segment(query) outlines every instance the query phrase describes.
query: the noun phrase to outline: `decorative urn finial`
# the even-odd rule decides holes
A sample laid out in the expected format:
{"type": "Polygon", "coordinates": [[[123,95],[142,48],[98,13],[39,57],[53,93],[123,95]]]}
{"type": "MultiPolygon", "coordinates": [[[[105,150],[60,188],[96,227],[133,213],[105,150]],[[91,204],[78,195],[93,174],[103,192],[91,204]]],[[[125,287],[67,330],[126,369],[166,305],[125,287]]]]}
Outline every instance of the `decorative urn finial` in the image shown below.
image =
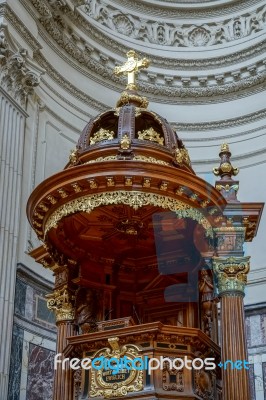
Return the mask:
{"type": "Polygon", "coordinates": [[[218,156],[222,159],[218,168],[213,168],[213,172],[215,176],[220,176],[220,181],[216,181],[215,188],[220,191],[225,198],[226,198],[227,202],[239,202],[237,198],[237,193],[239,186],[238,184],[239,182],[232,179],[232,176],[236,176],[239,172],[239,169],[232,166],[230,159],[231,158],[231,154],[228,143],[223,143],[221,146],[221,150],[218,156]]]}

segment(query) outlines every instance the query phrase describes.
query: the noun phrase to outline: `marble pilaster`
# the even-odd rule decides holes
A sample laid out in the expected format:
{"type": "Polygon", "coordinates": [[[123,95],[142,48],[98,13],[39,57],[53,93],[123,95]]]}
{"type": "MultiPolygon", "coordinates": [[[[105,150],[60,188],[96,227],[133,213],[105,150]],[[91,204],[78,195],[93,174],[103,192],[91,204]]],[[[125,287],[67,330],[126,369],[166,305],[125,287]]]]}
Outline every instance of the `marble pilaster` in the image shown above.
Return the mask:
{"type": "Polygon", "coordinates": [[[39,84],[41,71],[30,61],[26,50],[16,48],[9,35],[6,25],[0,24],[0,144],[0,158],[1,162],[0,171],[0,218],[1,222],[0,241],[0,306],[1,324],[3,328],[0,332],[0,387],[1,399],[5,400],[7,397],[8,387],[11,343],[12,339],[12,331],[17,259],[17,243],[19,231],[20,206],[24,142],[24,131],[27,114],[25,110],[27,105],[27,98],[33,91],[35,86],[39,84]]]}

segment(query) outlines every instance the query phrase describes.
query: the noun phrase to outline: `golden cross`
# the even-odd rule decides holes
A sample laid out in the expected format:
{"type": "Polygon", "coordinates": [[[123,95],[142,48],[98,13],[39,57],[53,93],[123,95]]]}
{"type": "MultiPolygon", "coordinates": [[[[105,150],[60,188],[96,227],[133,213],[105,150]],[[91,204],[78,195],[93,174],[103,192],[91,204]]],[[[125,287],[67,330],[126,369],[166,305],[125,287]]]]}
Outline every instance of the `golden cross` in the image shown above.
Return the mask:
{"type": "Polygon", "coordinates": [[[135,50],[131,50],[127,52],[127,54],[128,59],[127,60],[123,65],[115,67],[114,72],[117,75],[123,74],[128,76],[128,83],[126,89],[132,90],[136,90],[137,88],[135,81],[135,77],[139,69],[148,68],[150,62],[148,59],[144,58],[142,60],[138,60],[135,50]]]}

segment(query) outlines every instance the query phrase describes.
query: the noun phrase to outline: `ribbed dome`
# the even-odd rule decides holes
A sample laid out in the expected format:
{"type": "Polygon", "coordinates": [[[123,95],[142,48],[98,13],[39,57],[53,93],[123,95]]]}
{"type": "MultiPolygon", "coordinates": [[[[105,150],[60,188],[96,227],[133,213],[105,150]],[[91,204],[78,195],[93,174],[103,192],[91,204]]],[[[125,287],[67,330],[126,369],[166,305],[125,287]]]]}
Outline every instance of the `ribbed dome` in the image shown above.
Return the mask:
{"type": "Polygon", "coordinates": [[[132,95],[128,92],[124,92],[118,104],[121,105],[125,99],[125,95],[128,93],[127,104],[105,112],[92,119],[86,126],[81,135],[77,146],[77,150],[76,154],[81,164],[89,161],[97,156],[106,157],[109,159],[125,159],[138,160],[140,156],[145,154],[147,159],[151,157],[162,163],[166,162],[193,172],[188,153],[183,143],[178,137],[176,133],[171,126],[165,119],[154,112],[150,111],[143,107],[137,107],[141,103],[136,101],[142,98],[142,105],[147,105],[144,98],[136,96],[134,105],[132,98],[136,95],[132,95]]]}

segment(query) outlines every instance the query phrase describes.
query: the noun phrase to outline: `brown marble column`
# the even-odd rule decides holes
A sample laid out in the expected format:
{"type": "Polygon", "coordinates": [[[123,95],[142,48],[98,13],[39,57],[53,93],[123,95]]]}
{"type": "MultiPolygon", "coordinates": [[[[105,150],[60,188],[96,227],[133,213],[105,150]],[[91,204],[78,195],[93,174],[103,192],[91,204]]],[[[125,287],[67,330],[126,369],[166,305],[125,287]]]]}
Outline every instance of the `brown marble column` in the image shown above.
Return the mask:
{"type": "MultiPolygon", "coordinates": [[[[75,297],[70,289],[66,285],[59,290],[55,290],[53,294],[49,295],[47,304],[49,309],[51,309],[55,311],[57,327],[57,343],[56,354],[62,353],[62,355],[59,359],[63,361],[64,357],[64,349],[67,344],[66,338],[75,334],[75,327],[74,322],[75,314],[74,303],[75,297]]],[[[66,364],[65,369],[62,367],[62,363],[58,363],[55,372],[53,392],[53,400],[73,400],[73,381],[72,376],[73,372],[69,367],[69,363],[66,364]]]]}
{"type": "Polygon", "coordinates": [[[223,398],[225,400],[250,400],[250,394],[248,370],[244,368],[244,360],[248,361],[245,330],[244,309],[243,300],[247,277],[249,270],[249,257],[231,257],[225,258],[217,257],[213,257],[213,268],[217,281],[219,296],[221,300],[221,336],[222,360],[223,398]],[[238,363],[233,366],[226,360],[230,360],[234,363],[241,359],[238,363]]]}

